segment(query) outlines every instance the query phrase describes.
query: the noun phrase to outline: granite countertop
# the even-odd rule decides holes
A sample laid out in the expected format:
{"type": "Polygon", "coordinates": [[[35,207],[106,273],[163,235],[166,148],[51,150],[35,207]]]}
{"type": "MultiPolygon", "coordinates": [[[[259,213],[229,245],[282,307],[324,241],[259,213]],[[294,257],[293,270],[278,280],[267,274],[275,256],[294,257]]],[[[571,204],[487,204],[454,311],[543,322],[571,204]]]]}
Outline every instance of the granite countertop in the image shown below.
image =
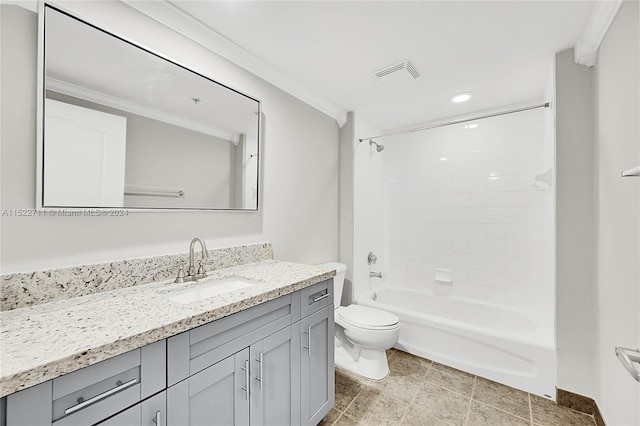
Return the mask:
{"type": "Polygon", "coordinates": [[[301,289],[334,276],[336,271],[325,266],[313,266],[270,260],[210,272],[208,279],[238,277],[260,282],[253,286],[187,304],[178,303],[167,298],[167,293],[197,285],[193,282],[177,284],[170,280],[89,295],[8,311],[0,312],[0,397],[4,396],[123,353],[169,337],[198,326],[301,289]]]}

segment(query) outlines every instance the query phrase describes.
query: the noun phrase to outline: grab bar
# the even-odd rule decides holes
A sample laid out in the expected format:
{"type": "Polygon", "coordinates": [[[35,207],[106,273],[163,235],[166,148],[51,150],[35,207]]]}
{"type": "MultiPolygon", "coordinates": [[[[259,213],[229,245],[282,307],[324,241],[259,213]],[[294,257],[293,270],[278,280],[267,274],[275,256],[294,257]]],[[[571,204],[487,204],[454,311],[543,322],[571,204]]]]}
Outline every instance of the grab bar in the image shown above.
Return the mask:
{"type": "Polygon", "coordinates": [[[615,347],[615,351],[616,355],[620,361],[627,370],[636,381],[640,382],[640,372],[634,367],[633,363],[640,363],[640,351],[632,349],[620,347],[615,347]]]}

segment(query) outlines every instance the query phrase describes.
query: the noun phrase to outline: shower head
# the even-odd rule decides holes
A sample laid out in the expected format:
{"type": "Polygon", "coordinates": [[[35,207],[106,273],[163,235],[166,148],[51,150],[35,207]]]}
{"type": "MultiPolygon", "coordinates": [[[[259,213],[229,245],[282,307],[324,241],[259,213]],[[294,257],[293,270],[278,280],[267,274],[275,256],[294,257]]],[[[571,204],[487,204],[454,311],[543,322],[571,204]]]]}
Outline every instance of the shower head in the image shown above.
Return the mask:
{"type": "Polygon", "coordinates": [[[382,152],[384,150],[384,146],[372,140],[369,140],[370,147],[371,145],[375,145],[376,147],[376,151],[378,152],[382,152]]]}

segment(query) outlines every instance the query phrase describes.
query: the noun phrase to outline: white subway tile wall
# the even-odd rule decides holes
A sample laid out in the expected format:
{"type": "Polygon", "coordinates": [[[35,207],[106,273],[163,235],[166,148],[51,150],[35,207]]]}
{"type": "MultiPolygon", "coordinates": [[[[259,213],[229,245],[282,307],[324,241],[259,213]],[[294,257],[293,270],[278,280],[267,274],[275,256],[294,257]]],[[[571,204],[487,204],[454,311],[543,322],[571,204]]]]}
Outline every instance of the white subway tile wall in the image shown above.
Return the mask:
{"type": "Polygon", "coordinates": [[[535,175],[554,167],[554,144],[551,111],[539,109],[477,121],[478,128],[465,129],[463,125],[449,126],[422,132],[388,137],[383,140],[386,149],[382,153],[371,152],[363,146],[365,152],[356,161],[356,223],[356,243],[375,245],[381,253],[379,269],[384,269],[383,285],[413,288],[522,309],[554,312],[554,187],[542,189],[534,185],[535,175]],[[434,268],[453,269],[453,282],[450,289],[439,289],[434,279],[434,268]]]}

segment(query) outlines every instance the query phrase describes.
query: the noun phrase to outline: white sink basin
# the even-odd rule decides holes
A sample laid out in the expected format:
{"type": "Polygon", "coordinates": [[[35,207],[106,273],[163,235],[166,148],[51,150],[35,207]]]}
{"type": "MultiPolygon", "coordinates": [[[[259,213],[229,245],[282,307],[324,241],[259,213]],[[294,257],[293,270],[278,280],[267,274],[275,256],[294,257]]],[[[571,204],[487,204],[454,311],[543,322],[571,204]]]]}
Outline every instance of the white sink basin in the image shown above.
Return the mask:
{"type": "Polygon", "coordinates": [[[165,294],[167,298],[176,302],[186,304],[213,297],[252,286],[258,283],[239,277],[230,277],[202,283],[197,283],[192,287],[182,290],[175,291],[165,294]]]}

